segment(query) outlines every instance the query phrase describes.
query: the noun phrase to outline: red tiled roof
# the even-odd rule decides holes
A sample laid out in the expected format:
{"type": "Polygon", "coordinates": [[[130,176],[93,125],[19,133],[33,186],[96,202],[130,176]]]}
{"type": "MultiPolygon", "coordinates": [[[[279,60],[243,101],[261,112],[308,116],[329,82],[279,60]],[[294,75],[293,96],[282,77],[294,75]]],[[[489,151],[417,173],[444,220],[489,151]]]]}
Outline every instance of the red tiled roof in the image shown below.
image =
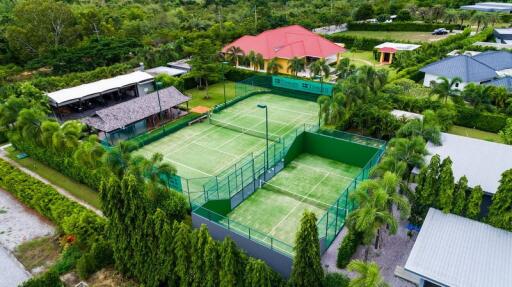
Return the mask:
{"type": "Polygon", "coordinates": [[[233,46],[240,47],[246,55],[251,51],[261,54],[264,59],[271,59],[275,57],[290,59],[294,57],[301,58],[307,56],[322,58],[329,57],[346,50],[342,47],[298,25],[291,26],[283,27],[265,31],[256,36],[246,35],[225,46],[222,51],[226,53],[228,49],[233,46]]]}
{"type": "Polygon", "coordinates": [[[379,48],[380,53],[381,52],[388,53],[395,53],[397,50],[395,48],[387,47],[382,47],[384,48],[379,48]]]}

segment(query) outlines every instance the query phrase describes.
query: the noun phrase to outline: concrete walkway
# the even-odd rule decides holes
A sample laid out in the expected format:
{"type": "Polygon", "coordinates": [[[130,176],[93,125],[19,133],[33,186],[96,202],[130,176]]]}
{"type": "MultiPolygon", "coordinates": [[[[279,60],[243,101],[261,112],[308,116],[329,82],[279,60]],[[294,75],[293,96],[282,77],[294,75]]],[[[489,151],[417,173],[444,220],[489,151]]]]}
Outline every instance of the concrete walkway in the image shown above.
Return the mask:
{"type": "Polygon", "coordinates": [[[7,152],[5,149],[12,145],[8,144],[0,147],[0,158],[8,162],[12,165],[16,167],[25,173],[51,186],[56,189],[59,193],[68,198],[76,202],[90,210],[94,212],[98,215],[103,217],[104,216],[101,210],[97,209],[81,199],[76,197],[66,190],[50,182],[36,173],[22,166],[18,163],[7,156],[7,152]]]}

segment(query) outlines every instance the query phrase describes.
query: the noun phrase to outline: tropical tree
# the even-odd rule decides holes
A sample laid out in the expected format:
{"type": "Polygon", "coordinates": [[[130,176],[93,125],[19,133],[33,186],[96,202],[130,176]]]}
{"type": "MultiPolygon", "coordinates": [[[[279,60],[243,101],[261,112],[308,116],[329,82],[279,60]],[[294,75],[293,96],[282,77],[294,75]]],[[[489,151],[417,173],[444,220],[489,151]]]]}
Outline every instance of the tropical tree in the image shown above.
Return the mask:
{"type": "Polygon", "coordinates": [[[506,122],[506,126],[501,130],[499,131],[498,135],[500,136],[504,143],[508,144],[512,144],[512,118],[508,118],[506,122]]]}
{"type": "Polygon", "coordinates": [[[433,144],[440,145],[441,143],[441,130],[437,123],[430,122],[424,119],[423,120],[417,119],[410,120],[399,129],[396,134],[397,137],[413,137],[418,136],[424,139],[424,140],[432,142],[433,144]]]}
{"type": "Polygon", "coordinates": [[[494,87],[487,85],[478,85],[471,83],[465,87],[462,93],[462,97],[474,107],[478,108],[482,105],[486,105],[490,104],[491,99],[490,98],[491,92],[494,87]]]}
{"type": "Polygon", "coordinates": [[[506,88],[502,87],[490,86],[494,88],[491,90],[490,97],[492,101],[496,107],[501,109],[505,108],[508,99],[512,97],[508,92],[506,88]]]}
{"type": "Polygon", "coordinates": [[[484,193],[481,187],[482,186],[477,185],[471,190],[465,209],[465,213],[466,217],[473,219],[478,219],[480,215],[481,211],[481,205],[484,193]]]}
{"type": "Polygon", "coordinates": [[[267,73],[274,74],[280,73],[278,72],[283,69],[282,65],[280,64],[278,59],[276,58],[272,58],[267,64],[267,73]]]}
{"type": "Polygon", "coordinates": [[[272,269],[261,260],[253,259],[255,258],[250,258],[247,264],[244,276],[244,286],[248,287],[257,286],[267,287],[271,287],[273,282],[273,273],[272,269]]]}
{"type": "Polygon", "coordinates": [[[319,111],[319,115],[320,119],[323,119],[323,123],[326,125],[341,126],[346,118],[345,101],[345,96],[341,93],[337,92],[332,96],[322,96],[318,98],[318,102],[320,107],[319,111]]]}
{"type": "Polygon", "coordinates": [[[253,67],[255,71],[264,69],[264,60],[263,56],[259,53],[257,53],[256,56],[255,61],[253,63],[253,67]]]}
{"type": "Polygon", "coordinates": [[[458,84],[462,83],[462,79],[458,77],[452,78],[454,79],[449,79],[445,77],[439,77],[437,81],[432,81],[431,84],[432,88],[431,93],[439,95],[440,98],[444,98],[446,104],[448,98],[457,96],[461,93],[460,92],[457,88],[458,84]]]}
{"type": "Polygon", "coordinates": [[[460,20],[460,25],[463,26],[464,22],[465,21],[470,19],[471,17],[471,13],[469,11],[465,10],[461,11],[460,11],[458,15],[458,19],[460,20]]]}
{"type": "Polygon", "coordinates": [[[458,18],[458,13],[451,11],[450,11],[446,13],[444,17],[444,21],[449,23],[447,24],[450,24],[456,22],[458,18]]]}
{"type": "Polygon", "coordinates": [[[200,88],[205,87],[206,91],[205,99],[210,97],[208,89],[209,85],[209,81],[214,81],[218,80],[222,77],[221,70],[221,66],[218,53],[218,48],[212,41],[205,39],[201,39],[193,42],[191,46],[187,48],[187,52],[191,54],[192,56],[190,61],[191,69],[187,76],[197,79],[200,88]]]}
{"type": "Polygon", "coordinates": [[[480,27],[483,23],[484,27],[486,25],[488,21],[488,17],[486,13],[480,12],[476,12],[471,18],[472,22],[477,24],[477,33],[480,29],[480,27]]]}
{"type": "Polygon", "coordinates": [[[362,84],[360,82],[359,78],[355,75],[351,75],[343,81],[338,82],[334,90],[339,91],[345,95],[345,106],[347,110],[351,110],[354,104],[363,102],[363,103],[367,101],[368,95],[368,89],[362,84]]]}
{"type": "Polygon", "coordinates": [[[322,78],[325,78],[329,76],[330,72],[330,68],[325,59],[319,59],[310,64],[309,67],[310,73],[313,78],[318,76],[322,78]]]}
{"type": "Polygon", "coordinates": [[[192,242],[190,226],[183,222],[180,222],[177,230],[174,241],[174,249],[176,261],[174,271],[179,279],[179,286],[184,287],[190,286],[192,281],[191,262],[192,255],[191,251],[192,247],[192,242]]]}
{"type": "Polygon", "coordinates": [[[375,95],[384,87],[387,82],[388,76],[387,70],[381,69],[377,70],[371,66],[366,65],[359,68],[356,72],[357,77],[360,84],[367,86],[371,93],[375,95]]]}
{"type": "Polygon", "coordinates": [[[242,254],[237,248],[234,242],[230,237],[226,237],[223,241],[221,245],[220,258],[221,265],[219,274],[220,278],[220,282],[219,286],[227,287],[230,286],[243,286],[243,273],[245,270],[245,259],[242,254]]]}
{"type": "Polygon", "coordinates": [[[67,121],[53,134],[52,141],[52,145],[54,150],[75,150],[78,145],[79,145],[79,141],[82,136],[82,132],[84,127],[84,125],[78,121],[67,121]]]}
{"type": "Polygon", "coordinates": [[[13,129],[18,116],[22,109],[26,109],[30,107],[29,101],[24,97],[20,97],[10,96],[4,103],[0,104],[0,129],[5,131],[13,129]]]}
{"type": "Polygon", "coordinates": [[[237,46],[232,46],[228,48],[226,56],[227,60],[236,65],[236,66],[240,66],[239,65],[245,55],[244,51],[241,48],[237,46]]]}
{"type": "Polygon", "coordinates": [[[402,161],[407,163],[408,170],[412,170],[412,168],[417,167],[423,166],[424,162],[424,156],[428,153],[425,146],[426,146],[425,142],[422,137],[416,136],[409,138],[395,138],[389,142],[390,149],[388,153],[389,156],[392,157],[398,161],[402,161]]]}
{"type": "Polygon", "coordinates": [[[339,78],[344,79],[346,78],[353,73],[356,69],[355,65],[351,64],[349,58],[341,58],[343,59],[339,60],[335,68],[336,73],[337,73],[339,78]]]}
{"type": "Polygon", "coordinates": [[[16,122],[16,128],[19,133],[23,139],[28,139],[32,140],[35,139],[39,139],[41,134],[41,128],[42,124],[47,118],[44,112],[37,108],[32,108],[30,109],[24,109],[19,112],[16,122]]]}
{"type": "Polygon", "coordinates": [[[60,126],[59,122],[46,120],[47,121],[42,122],[41,127],[41,142],[43,146],[49,149],[53,149],[53,139],[56,132],[60,130],[60,126]]]}
{"type": "Polygon", "coordinates": [[[219,246],[217,242],[210,237],[209,237],[205,247],[204,266],[204,282],[205,282],[204,286],[209,287],[214,287],[219,286],[220,259],[220,255],[219,246]]]}
{"type": "Polygon", "coordinates": [[[74,153],[73,157],[79,164],[84,166],[90,169],[95,170],[102,166],[102,162],[101,159],[105,152],[105,150],[98,142],[98,135],[91,135],[80,144],[74,153]]]}
{"type": "Polygon", "coordinates": [[[364,262],[360,260],[353,260],[348,264],[347,269],[358,274],[358,276],[350,281],[349,287],[388,287],[389,285],[385,282],[380,273],[379,266],[374,262],[364,262]]]}
{"type": "Polygon", "coordinates": [[[441,209],[445,213],[450,213],[452,209],[453,199],[453,194],[455,187],[454,179],[452,169],[452,162],[449,156],[443,160],[441,164],[441,168],[439,180],[439,193],[437,207],[441,209]]]}
{"type": "Polygon", "coordinates": [[[489,213],[487,219],[490,224],[496,227],[504,229],[512,232],[512,168],[503,173],[500,180],[500,184],[496,192],[492,198],[492,203],[489,209],[489,213]]]}
{"type": "Polygon", "coordinates": [[[300,222],[300,226],[295,239],[295,256],[293,262],[293,267],[290,282],[292,286],[299,287],[317,286],[321,283],[324,276],[323,270],[321,265],[320,248],[318,238],[318,229],[316,225],[317,219],[314,213],[307,211],[303,215],[300,222]]]}
{"type": "Polygon", "coordinates": [[[126,172],[130,164],[131,160],[131,152],[135,147],[133,143],[128,141],[122,141],[115,147],[107,151],[104,155],[103,160],[106,167],[116,175],[120,178],[126,172]]]}
{"type": "Polygon", "coordinates": [[[305,71],[305,64],[304,59],[296,57],[295,57],[290,60],[287,68],[287,71],[291,73],[296,76],[297,76],[299,72],[301,72],[305,71]]]}
{"type": "Polygon", "coordinates": [[[452,213],[463,216],[465,215],[466,198],[466,194],[468,187],[468,182],[467,178],[464,176],[459,179],[459,180],[454,190],[452,208],[452,213]]]}

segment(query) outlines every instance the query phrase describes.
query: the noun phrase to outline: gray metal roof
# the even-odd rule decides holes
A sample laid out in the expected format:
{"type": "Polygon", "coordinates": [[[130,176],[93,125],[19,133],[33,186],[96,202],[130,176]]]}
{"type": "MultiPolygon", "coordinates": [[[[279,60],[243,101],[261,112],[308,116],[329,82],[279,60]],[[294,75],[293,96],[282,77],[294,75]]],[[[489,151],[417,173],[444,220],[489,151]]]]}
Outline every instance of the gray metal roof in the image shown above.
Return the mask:
{"type": "Polygon", "coordinates": [[[181,69],[172,68],[172,67],[159,66],[151,69],[146,69],[148,70],[144,71],[154,76],[156,76],[160,74],[166,74],[170,76],[179,76],[188,72],[187,70],[181,69]]]}
{"type": "Polygon", "coordinates": [[[500,78],[490,81],[492,82],[484,83],[487,85],[491,85],[495,86],[502,87],[506,88],[509,92],[512,92],[512,78],[511,76],[507,76],[507,77],[500,78]]]}
{"type": "Polygon", "coordinates": [[[512,35],[512,28],[495,28],[494,30],[494,34],[503,35],[512,35]]]}
{"type": "Polygon", "coordinates": [[[457,77],[461,78],[463,82],[481,82],[490,80],[497,76],[496,72],[489,66],[476,60],[469,56],[465,55],[460,55],[458,56],[448,57],[436,62],[430,64],[422,68],[420,71],[430,74],[449,78],[453,78],[457,77]]]}
{"type": "Polygon", "coordinates": [[[474,10],[486,12],[507,12],[512,11],[512,4],[510,3],[494,2],[482,2],[472,5],[467,5],[461,6],[461,9],[468,10],[474,10]]]}
{"type": "Polygon", "coordinates": [[[486,51],[488,52],[483,52],[473,56],[472,58],[490,67],[496,71],[498,71],[512,68],[512,53],[505,51],[486,51]]]}
{"type": "Polygon", "coordinates": [[[498,143],[445,133],[441,133],[442,146],[437,146],[429,142],[427,148],[429,155],[425,158],[428,163],[433,155],[439,154],[442,160],[449,156],[453,162],[452,167],[455,180],[465,175],[468,179],[468,186],[473,187],[479,184],[484,191],[491,194],[495,193],[499,185],[499,181],[502,173],[512,167],[512,146],[498,143]]]}
{"type": "Polygon", "coordinates": [[[512,233],[489,225],[452,214],[445,214],[438,210],[431,208],[427,215],[405,266],[406,270],[414,273],[432,282],[443,286],[464,287],[482,287],[487,286],[491,287],[512,286],[512,233]]]}
{"type": "Polygon", "coordinates": [[[97,111],[95,115],[82,119],[81,121],[88,125],[101,131],[110,132],[124,127],[153,115],[158,114],[161,106],[163,111],[171,108],[190,100],[190,98],[184,95],[174,87],[169,87],[164,89],[142,96],[136,98],[107,108],[97,111]],[[158,93],[160,98],[160,106],[159,104],[158,93]]]}

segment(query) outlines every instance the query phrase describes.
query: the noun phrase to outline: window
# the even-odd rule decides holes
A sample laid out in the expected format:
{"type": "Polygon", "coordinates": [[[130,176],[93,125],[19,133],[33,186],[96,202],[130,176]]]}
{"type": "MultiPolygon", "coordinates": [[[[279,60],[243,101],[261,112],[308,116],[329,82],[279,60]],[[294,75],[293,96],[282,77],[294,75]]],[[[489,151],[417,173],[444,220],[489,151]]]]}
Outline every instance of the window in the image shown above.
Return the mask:
{"type": "Polygon", "coordinates": [[[455,83],[455,87],[458,88],[459,87],[459,83],[455,83]]]}

